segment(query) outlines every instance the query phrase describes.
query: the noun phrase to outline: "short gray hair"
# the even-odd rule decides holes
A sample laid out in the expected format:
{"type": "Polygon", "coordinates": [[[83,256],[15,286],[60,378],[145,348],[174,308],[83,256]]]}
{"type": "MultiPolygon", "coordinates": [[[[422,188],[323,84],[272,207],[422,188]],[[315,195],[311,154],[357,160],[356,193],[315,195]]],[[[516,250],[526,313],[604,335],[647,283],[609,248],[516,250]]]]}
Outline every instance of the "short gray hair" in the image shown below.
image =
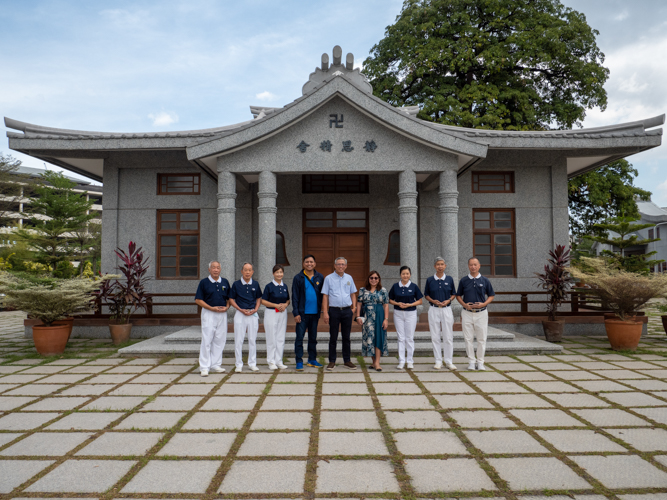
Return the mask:
{"type": "Polygon", "coordinates": [[[248,262],[244,262],[242,265],[242,271],[246,265],[250,265],[254,272],[254,267],[252,263],[248,262]]]}
{"type": "Polygon", "coordinates": [[[436,257],[434,261],[434,265],[441,261],[444,263],[446,263],[445,259],[442,257],[436,257]]]}
{"type": "Polygon", "coordinates": [[[216,263],[220,265],[222,264],[220,262],[216,260],[213,260],[209,262],[208,267],[210,269],[212,265],[212,264],[216,263]]]}
{"type": "Polygon", "coordinates": [[[343,257],[339,257],[335,259],[334,263],[335,265],[338,261],[343,260],[347,266],[347,259],[343,257]]]}

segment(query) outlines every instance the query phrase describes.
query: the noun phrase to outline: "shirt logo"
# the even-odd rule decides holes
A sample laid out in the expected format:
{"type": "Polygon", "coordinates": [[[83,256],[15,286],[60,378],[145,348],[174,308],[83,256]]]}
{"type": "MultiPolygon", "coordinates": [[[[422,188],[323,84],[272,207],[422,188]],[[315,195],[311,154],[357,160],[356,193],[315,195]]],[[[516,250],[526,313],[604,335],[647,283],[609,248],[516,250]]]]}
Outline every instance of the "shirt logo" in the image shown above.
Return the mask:
{"type": "Polygon", "coordinates": [[[255,291],[255,288],[252,288],[252,291],[255,291]]]}
{"type": "Polygon", "coordinates": [[[319,281],[317,281],[316,284],[319,285],[319,281]]]}
{"type": "Polygon", "coordinates": [[[349,280],[347,283],[347,286],[350,286],[351,284],[349,280]]]}

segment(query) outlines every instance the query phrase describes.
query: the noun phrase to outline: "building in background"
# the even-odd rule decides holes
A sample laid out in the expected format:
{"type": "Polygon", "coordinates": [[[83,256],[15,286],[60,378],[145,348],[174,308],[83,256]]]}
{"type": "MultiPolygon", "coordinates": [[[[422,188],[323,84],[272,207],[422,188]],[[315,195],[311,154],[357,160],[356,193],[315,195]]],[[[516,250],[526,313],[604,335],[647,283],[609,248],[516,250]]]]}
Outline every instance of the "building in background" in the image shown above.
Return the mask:
{"type": "MultiPolygon", "coordinates": [[[[651,260],[662,260],[666,261],[656,265],[652,268],[652,272],[667,272],[667,207],[660,207],[651,201],[636,200],[640,217],[636,224],[655,224],[655,227],[638,230],[633,233],[637,235],[639,240],[659,238],[659,241],[636,245],[625,250],[625,255],[635,255],[646,254],[656,250],[656,254],[650,257],[651,260]]],[[[613,249],[608,245],[595,242],[591,247],[597,256],[604,250],[617,251],[617,249],[613,249]]],[[[618,237],[618,234],[612,232],[611,237],[618,237]]]]}
{"type": "MultiPolygon", "coordinates": [[[[15,241],[11,239],[11,233],[16,225],[21,227],[29,221],[23,219],[21,213],[27,212],[32,197],[20,197],[16,202],[7,216],[15,220],[15,225],[0,227],[0,246],[7,246],[15,244],[15,241]]],[[[94,200],[95,204],[92,206],[92,210],[100,214],[99,219],[93,219],[93,222],[101,223],[102,216],[103,190],[103,186],[93,184],[90,182],[67,176],[67,178],[78,185],[72,189],[76,192],[80,193],[87,192],[87,200],[94,200]]],[[[16,171],[16,174],[22,174],[34,178],[39,178],[44,170],[25,166],[19,166],[16,171]]]]}
{"type": "Polygon", "coordinates": [[[195,292],[197,281],[206,275],[209,260],[220,259],[223,276],[230,280],[238,278],[242,261],[255,262],[255,277],[263,286],[271,280],[274,263],[286,265],[286,283],[300,270],[303,254],[315,254],[320,272],[330,273],[336,256],[348,258],[348,272],[360,286],[371,269],[378,270],[387,286],[398,280],[400,264],[412,267],[412,280],[421,286],[433,272],[433,258],[441,255],[448,261],[447,273],[457,279],[466,274],[468,257],[475,256],[482,262],[482,274],[492,278],[496,291],[534,290],[534,273],[542,268],[549,249],[569,241],[567,184],[570,177],[660,145],[664,116],[594,129],[534,131],[496,131],[448,126],[417,119],[418,106],[394,107],[374,96],[368,80],[354,67],[352,53],[343,59],[341,48],[336,46],[331,66],[327,53],[303,86],[301,97],[281,108],[251,107],[252,120],[210,129],[160,133],[109,133],[52,128],[5,118],[10,148],[105,183],[102,246],[102,271],[111,272],[117,264],[114,249],[135,241],[152,258],[150,291],[161,293],[195,292]]]}

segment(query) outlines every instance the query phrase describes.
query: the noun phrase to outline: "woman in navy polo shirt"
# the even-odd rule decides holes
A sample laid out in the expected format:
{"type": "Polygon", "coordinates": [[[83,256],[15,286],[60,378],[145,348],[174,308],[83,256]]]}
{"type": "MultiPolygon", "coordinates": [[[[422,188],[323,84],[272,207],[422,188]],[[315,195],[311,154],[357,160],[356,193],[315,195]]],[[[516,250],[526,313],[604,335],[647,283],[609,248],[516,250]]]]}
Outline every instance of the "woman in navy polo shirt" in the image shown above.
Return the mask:
{"type": "Polygon", "coordinates": [[[411,271],[408,266],[401,266],[400,271],[401,281],[394,284],[389,292],[389,303],[395,306],[393,316],[398,338],[398,346],[399,360],[398,369],[403,369],[406,362],[406,347],[407,349],[407,369],[413,369],[414,337],[418,316],[415,307],[422,304],[423,295],[418,286],[410,281],[411,271]]]}
{"type": "Polygon", "coordinates": [[[267,361],[269,369],[274,370],[288,368],[283,363],[283,357],[287,320],[287,314],[286,309],[290,302],[288,288],[283,282],[284,270],[282,265],[277,264],[273,268],[272,272],[274,277],[273,281],[265,286],[262,297],[262,303],[266,308],[264,316],[264,325],[266,337],[267,353],[267,361]]]}

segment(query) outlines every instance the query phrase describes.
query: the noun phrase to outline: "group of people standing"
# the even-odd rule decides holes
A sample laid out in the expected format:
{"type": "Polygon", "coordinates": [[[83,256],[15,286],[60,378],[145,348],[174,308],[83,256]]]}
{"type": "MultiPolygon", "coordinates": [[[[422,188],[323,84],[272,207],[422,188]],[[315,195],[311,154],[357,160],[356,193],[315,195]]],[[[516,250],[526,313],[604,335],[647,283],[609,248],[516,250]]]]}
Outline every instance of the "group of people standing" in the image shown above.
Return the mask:
{"type": "Polygon", "coordinates": [[[273,280],[262,289],[258,282],[252,279],[255,270],[250,262],[242,265],[242,277],[230,286],[228,281],[220,276],[221,268],[219,261],[209,263],[209,276],[200,281],[194,301],[201,307],[202,338],[199,361],[201,377],[208,376],[209,372],[223,373],[222,357],[227,335],[227,312],[230,306],[238,310],[234,316],[235,372],[243,369],[242,346],[247,334],[249,347],[247,362],[250,371],[257,371],[256,339],[259,326],[258,308],[265,305],[264,321],[268,367],[272,370],[288,368],[283,363],[288,307],[291,303],[296,326],[295,357],[297,371],[304,370],[304,339],[307,333],[307,355],[306,366],[318,368],[324,366],[317,361],[317,329],[320,318],[329,326],[329,346],[327,371],[336,368],[338,336],[342,335],[343,366],[351,370],[358,369],[352,361],[350,333],[353,321],[362,326],[362,355],[372,357],[372,368],[381,372],[380,358],[388,355],[387,336],[389,304],[394,306],[393,319],[397,334],[399,369],[413,369],[414,336],[418,320],[417,307],[426,299],[429,303],[428,319],[435,361],[434,369],[448,368],[453,371],[453,332],[454,320],[451,305],[455,298],[463,307],[461,319],[469,370],[483,370],[488,321],[487,305],[494,300],[494,291],[488,279],[479,273],[480,264],[477,258],[468,260],[469,274],[460,280],[457,289],[452,277],[445,274],[446,264],[442,256],[434,259],[435,274],[427,279],[424,292],[411,280],[411,269],[406,266],[400,267],[400,280],[387,291],[377,271],[371,271],[363,287],[357,291],[353,278],[345,272],[348,261],[341,256],[334,261],[335,272],[325,277],[317,271],[315,257],[307,254],[303,260],[303,269],[293,278],[291,295],[283,281],[284,269],[282,265],[273,266],[273,280]],[[476,336],[478,345],[476,354],[472,342],[476,336]]]}

